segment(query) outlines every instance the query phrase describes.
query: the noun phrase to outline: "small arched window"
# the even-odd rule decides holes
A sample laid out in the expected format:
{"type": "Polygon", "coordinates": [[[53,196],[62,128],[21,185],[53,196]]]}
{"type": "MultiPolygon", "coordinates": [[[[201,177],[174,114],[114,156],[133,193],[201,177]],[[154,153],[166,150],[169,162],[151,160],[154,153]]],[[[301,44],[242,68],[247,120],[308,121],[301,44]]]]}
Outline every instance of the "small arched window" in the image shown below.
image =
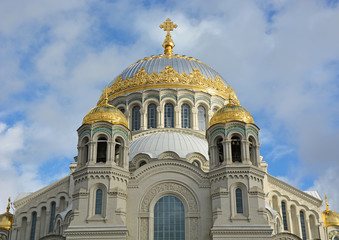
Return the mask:
{"type": "Polygon", "coordinates": [[[276,228],[276,234],[280,233],[280,221],[281,220],[277,219],[276,228]]]}
{"type": "Polygon", "coordinates": [[[152,128],[156,128],[157,124],[157,106],[153,103],[152,103],[148,105],[148,109],[147,114],[148,112],[147,120],[147,124],[149,129],[152,128]]]}
{"type": "Polygon", "coordinates": [[[100,162],[104,163],[106,162],[107,148],[107,139],[103,137],[101,137],[98,139],[97,146],[97,163],[101,163],[100,162]]]}
{"type": "Polygon", "coordinates": [[[214,108],[213,109],[214,114],[219,108],[220,107],[216,107],[214,108]]]}
{"type": "Polygon", "coordinates": [[[97,189],[99,190],[96,190],[95,206],[95,214],[98,215],[102,214],[102,202],[103,198],[102,200],[103,191],[101,189],[97,189]]]}
{"type": "Polygon", "coordinates": [[[181,124],[182,128],[190,128],[191,126],[191,115],[190,111],[191,113],[190,107],[189,105],[185,103],[186,104],[182,104],[181,109],[181,124]]]}
{"type": "Polygon", "coordinates": [[[114,159],[115,163],[119,166],[122,166],[122,162],[123,158],[122,159],[123,149],[122,142],[121,140],[117,138],[115,141],[115,150],[114,159]]]}
{"type": "Polygon", "coordinates": [[[123,113],[125,113],[125,109],[126,108],[122,107],[117,108],[123,113]]]}
{"type": "Polygon", "coordinates": [[[198,105],[198,126],[199,130],[204,131],[206,130],[206,111],[204,107],[200,105],[199,107],[198,105]]]}
{"type": "Polygon", "coordinates": [[[305,240],[307,239],[306,232],[305,224],[304,213],[303,211],[300,211],[300,219],[302,234],[302,239],[305,240]]]}
{"type": "Polygon", "coordinates": [[[195,159],[192,163],[193,165],[199,168],[200,168],[200,162],[196,160],[195,159]]]}
{"type": "Polygon", "coordinates": [[[255,141],[251,136],[249,139],[249,148],[250,160],[254,166],[255,164],[256,166],[256,146],[255,141]]]}
{"type": "Polygon", "coordinates": [[[24,239],[26,238],[27,224],[27,218],[25,217],[22,218],[21,229],[19,231],[21,231],[21,233],[19,232],[20,234],[20,239],[24,239]]]}
{"type": "Polygon", "coordinates": [[[140,106],[135,106],[134,108],[133,106],[132,113],[132,129],[133,131],[141,129],[140,128],[140,117],[141,119],[140,112],[140,106]]]}
{"type": "Polygon", "coordinates": [[[30,240],[34,240],[35,238],[36,225],[37,219],[37,214],[38,213],[34,212],[33,211],[32,216],[31,229],[30,240]]]}
{"type": "Polygon", "coordinates": [[[242,190],[239,188],[237,188],[235,192],[236,194],[236,213],[239,214],[243,214],[243,203],[242,190]]]}
{"type": "Polygon", "coordinates": [[[53,231],[54,225],[54,221],[56,208],[56,204],[57,203],[53,202],[51,204],[51,213],[50,218],[49,229],[49,233],[52,233],[53,231]]]}
{"type": "Polygon", "coordinates": [[[235,136],[233,136],[231,140],[231,144],[232,158],[232,162],[242,162],[241,153],[241,141],[239,137],[235,136]]]}
{"type": "Polygon", "coordinates": [[[225,162],[224,161],[224,155],[223,140],[222,138],[218,138],[216,141],[217,155],[217,156],[219,163],[225,162]]]}
{"type": "Polygon", "coordinates": [[[286,208],[286,204],[283,200],[281,203],[282,213],[283,220],[284,230],[287,231],[288,231],[287,218],[286,208]]]}
{"type": "Polygon", "coordinates": [[[139,167],[143,167],[142,166],[147,164],[147,162],[143,160],[139,163],[139,167]]]}
{"type": "Polygon", "coordinates": [[[59,207],[59,212],[61,212],[65,210],[66,208],[66,200],[64,196],[62,196],[61,198],[60,196],[59,207]]]}
{"type": "Polygon", "coordinates": [[[174,108],[173,104],[169,103],[166,103],[164,107],[164,119],[165,127],[173,128],[174,126],[174,108]]]}

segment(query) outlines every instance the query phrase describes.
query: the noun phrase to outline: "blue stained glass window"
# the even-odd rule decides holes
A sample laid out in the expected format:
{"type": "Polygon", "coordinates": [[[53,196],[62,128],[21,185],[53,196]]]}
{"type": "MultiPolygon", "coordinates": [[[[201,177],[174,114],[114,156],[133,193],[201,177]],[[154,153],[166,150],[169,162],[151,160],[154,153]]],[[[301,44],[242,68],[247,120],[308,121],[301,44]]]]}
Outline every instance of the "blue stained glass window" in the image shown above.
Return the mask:
{"type": "Polygon", "coordinates": [[[165,196],[158,201],[155,206],[154,211],[154,240],[185,240],[185,214],[184,207],[181,201],[177,198],[173,196],[165,196]]]}
{"type": "Polygon", "coordinates": [[[37,213],[35,212],[33,212],[32,217],[31,229],[30,240],[34,240],[35,238],[36,225],[37,217],[37,213]]]}
{"type": "Polygon", "coordinates": [[[102,214],[102,190],[100,189],[99,188],[96,192],[95,208],[95,214],[102,214]]]}
{"type": "Polygon", "coordinates": [[[148,105],[148,128],[156,128],[157,124],[157,114],[156,105],[153,103],[148,105]]]}
{"type": "Polygon", "coordinates": [[[198,126],[199,130],[205,131],[206,129],[206,111],[204,107],[203,106],[199,106],[198,109],[198,126]]]}
{"type": "Polygon", "coordinates": [[[140,128],[140,106],[135,106],[134,108],[133,106],[132,113],[132,128],[133,132],[135,130],[139,130],[140,128]]]}
{"type": "Polygon", "coordinates": [[[242,214],[243,212],[243,207],[242,194],[242,190],[239,188],[237,188],[236,191],[236,211],[238,214],[242,214]]]}
{"type": "Polygon", "coordinates": [[[282,212],[283,220],[284,230],[286,230],[287,232],[288,228],[287,221],[286,206],[285,202],[281,202],[282,212]]]}
{"type": "Polygon", "coordinates": [[[164,107],[164,111],[165,111],[164,115],[164,119],[165,127],[174,127],[174,108],[173,104],[169,103],[166,103],[164,107]]]}
{"type": "Polygon", "coordinates": [[[305,222],[304,218],[304,214],[301,210],[300,212],[300,219],[301,223],[302,235],[302,239],[305,240],[307,239],[306,233],[305,222]]]}
{"type": "Polygon", "coordinates": [[[189,105],[185,103],[186,104],[182,104],[181,109],[181,122],[182,128],[190,128],[191,126],[190,107],[189,105]]]}
{"type": "Polygon", "coordinates": [[[53,232],[54,224],[55,212],[56,208],[56,204],[57,203],[53,202],[51,204],[51,213],[50,220],[49,229],[49,233],[53,232]]]}

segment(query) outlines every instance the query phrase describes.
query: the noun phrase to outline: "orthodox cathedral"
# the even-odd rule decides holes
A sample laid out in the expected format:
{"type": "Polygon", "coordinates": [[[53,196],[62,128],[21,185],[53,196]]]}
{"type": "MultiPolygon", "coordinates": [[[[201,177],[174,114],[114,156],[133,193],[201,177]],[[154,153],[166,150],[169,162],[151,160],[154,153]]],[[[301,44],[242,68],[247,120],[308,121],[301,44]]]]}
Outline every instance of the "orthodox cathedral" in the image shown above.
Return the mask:
{"type": "Polygon", "coordinates": [[[163,44],[164,54],[144,58],[130,65],[105,88],[96,106],[88,112],[78,130],[78,154],[71,165],[69,175],[33,193],[19,195],[14,202],[15,214],[6,213],[0,216],[0,239],[23,240],[99,239],[134,240],[180,240],[273,239],[277,240],[322,239],[339,239],[339,214],[329,210],[326,203],[326,210],[322,212],[322,200],[316,191],[302,191],[268,174],[267,165],[260,154],[259,129],[250,113],[240,103],[233,89],[215,70],[195,58],[173,54],[174,43],[169,32],[178,26],[168,19],[160,26],[167,34],[163,44]]]}

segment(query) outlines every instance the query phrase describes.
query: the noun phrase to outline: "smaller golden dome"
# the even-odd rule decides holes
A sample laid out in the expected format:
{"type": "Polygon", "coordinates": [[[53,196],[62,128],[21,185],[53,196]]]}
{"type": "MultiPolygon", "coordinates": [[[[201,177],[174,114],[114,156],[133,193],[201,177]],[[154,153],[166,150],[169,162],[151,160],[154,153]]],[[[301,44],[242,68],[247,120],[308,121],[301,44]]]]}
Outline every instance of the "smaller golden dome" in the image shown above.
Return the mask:
{"type": "Polygon", "coordinates": [[[253,118],[249,112],[239,104],[235,104],[230,101],[228,101],[230,102],[219,109],[219,110],[215,112],[210,121],[210,126],[220,123],[227,123],[233,121],[239,121],[241,122],[254,124],[254,122],[253,118]]]}
{"type": "Polygon", "coordinates": [[[106,97],[104,102],[99,104],[88,112],[84,118],[82,124],[92,124],[96,122],[100,122],[103,121],[108,122],[114,124],[120,124],[126,126],[124,127],[128,127],[128,122],[125,116],[120,110],[113,106],[109,104],[108,105],[107,90],[105,87],[106,93],[106,97]]]}
{"type": "Polygon", "coordinates": [[[327,199],[327,195],[325,195],[325,201],[326,209],[322,214],[324,222],[325,227],[335,226],[339,226],[339,213],[329,210],[327,199]]]}

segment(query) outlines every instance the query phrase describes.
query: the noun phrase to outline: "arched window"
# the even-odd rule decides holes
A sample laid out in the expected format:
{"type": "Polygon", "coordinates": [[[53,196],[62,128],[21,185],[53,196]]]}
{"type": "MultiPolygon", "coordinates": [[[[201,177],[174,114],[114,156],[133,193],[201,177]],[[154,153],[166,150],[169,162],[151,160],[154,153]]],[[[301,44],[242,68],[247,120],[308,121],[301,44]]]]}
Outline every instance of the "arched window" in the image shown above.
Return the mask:
{"type": "Polygon", "coordinates": [[[101,137],[98,139],[97,146],[97,163],[101,162],[104,163],[106,162],[107,148],[107,139],[103,137],[101,137]]]}
{"type": "Polygon", "coordinates": [[[189,105],[185,103],[186,104],[182,104],[181,109],[181,127],[184,128],[190,128],[191,126],[191,120],[190,107],[189,105]]]}
{"type": "Polygon", "coordinates": [[[310,215],[309,220],[310,227],[311,233],[309,233],[313,236],[309,236],[309,239],[320,239],[319,236],[318,228],[316,224],[316,220],[314,215],[310,215]]]}
{"type": "Polygon", "coordinates": [[[64,196],[62,196],[61,198],[60,196],[59,206],[59,210],[57,211],[61,212],[65,210],[66,208],[66,200],[64,196]]]}
{"type": "Polygon", "coordinates": [[[135,106],[134,108],[133,106],[132,113],[132,129],[133,131],[141,129],[140,128],[140,106],[135,106]]]}
{"type": "Polygon", "coordinates": [[[50,218],[49,229],[49,233],[53,232],[54,225],[54,221],[56,208],[56,204],[57,203],[53,202],[51,204],[51,213],[50,218]]]}
{"type": "Polygon", "coordinates": [[[147,119],[148,117],[147,122],[148,128],[156,128],[157,124],[157,108],[155,104],[153,103],[148,105],[148,109],[147,113],[148,113],[147,119]]]}
{"type": "Polygon", "coordinates": [[[125,109],[122,107],[117,108],[123,113],[125,113],[125,109]]]}
{"type": "Polygon", "coordinates": [[[214,113],[220,108],[217,107],[213,108],[213,111],[214,113]]]}
{"type": "Polygon", "coordinates": [[[34,212],[33,211],[32,216],[31,229],[30,240],[34,240],[35,238],[36,225],[37,219],[37,214],[38,213],[34,212]]]}
{"type": "Polygon", "coordinates": [[[184,207],[181,201],[177,198],[173,196],[165,196],[160,199],[156,204],[154,208],[154,240],[168,240],[166,239],[185,240],[185,212],[184,207]]]}
{"type": "Polygon", "coordinates": [[[235,192],[236,194],[236,213],[239,214],[243,214],[243,205],[242,190],[239,188],[237,188],[235,192]]]}
{"type": "Polygon", "coordinates": [[[103,193],[101,189],[98,189],[96,192],[95,208],[95,214],[99,214],[98,215],[102,214],[102,199],[103,201],[102,197],[103,193]]]}
{"type": "Polygon", "coordinates": [[[200,168],[200,162],[196,160],[195,159],[192,163],[193,165],[199,168],[200,168]]]}
{"type": "Polygon", "coordinates": [[[57,235],[61,235],[61,224],[59,219],[57,222],[56,233],[57,235]]]}
{"type": "Polygon", "coordinates": [[[272,198],[272,202],[273,208],[274,210],[279,211],[278,202],[278,197],[274,195],[272,198]]]}
{"type": "Polygon", "coordinates": [[[198,105],[198,126],[199,130],[205,131],[206,129],[206,111],[204,107],[200,105],[199,107],[198,105]]]}
{"type": "Polygon", "coordinates": [[[276,234],[280,233],[280,221],[281,220],[277,219],[276,228],[276,234]]]}
{"type": "Polygon", "coordinates": [[[115,141],[115,152],[114,159],[115,163],[119,166],[123,166],[123,156],[122,158],[123,152],[123,146],[122,142],[118,137],[115,141]]]}
{"type": "Polygon", "coordinates": [[[143,167],[142,166],[147,164],[147,162],[143,160],[139,163],[139,167],[143,167]]]}
{"type": "Polygon", "coordinates": [[[223,140],[222,138],[218,138],[216,141],[217,152],[217,156],[219,163],[225,162],[224,161],[224,155],[223,142],[222,144],[223,140]]]}
{"type": "Polygon", "coordinates": [[[21,228],[21,230],[20,228],[21,234],[19,231],[20,235],[20,239],[24,239],[26,238],[27,224],[27,218],[25,217],[22,218],[21,228]]]}
{"type": "Polygon", "coordinates": [[[255,164],[256,166],[256,150],[255,141],[251,136],[249,139],[249,148],[250,160],[254,166],[255,164]]]}
{"type": "Polygon", "coordinates": [[[82,158],[80,162],[80,165],[85,165],[88,161],[89,150],[88,143],[89,145],[89,141],[88,137],[86,137],[82,140],[81,147],[82,145],[82,150],[81,157],[82,155],[81,159],[82,158]]]}
{"type": "Polygon", "coordinates": [[[164,115],[164,119],[165,127],[174,127],[174,108],[173,104],[170,103],[166,103],[164,107],[165,108],[164,115]]]}
{"type": "Polygon", "coordinates": [[[239,137],[235,136],[233,136],[231,140],[231,144],[232,158],[232,162],[242,162],[241,157],[241,141],[239,137]]]}
{"type": "Polygon", "coordinates": [[[45,235],[46,227],[47,220],[46,219],[46,214],[47,210],[45,206],[44,205],[41,209],[40,219],[39,223],[40,221],[40,236],[41,236],[45,235]]]}
{"type": "Polygon", "coordinates": [[[286,208],[286,204],[283,200],[281,203],[282,213],[283,220],[284,230],[287,231],[288,231],[287,218],[286,208]]]}
{"type": "Polygon", "coordinates": [[[302,239],[305,240],[307,239],[306,232],[305,224],[304,213],[303,211],[300,211],[300,219],[302,234],[302,239]]]}

